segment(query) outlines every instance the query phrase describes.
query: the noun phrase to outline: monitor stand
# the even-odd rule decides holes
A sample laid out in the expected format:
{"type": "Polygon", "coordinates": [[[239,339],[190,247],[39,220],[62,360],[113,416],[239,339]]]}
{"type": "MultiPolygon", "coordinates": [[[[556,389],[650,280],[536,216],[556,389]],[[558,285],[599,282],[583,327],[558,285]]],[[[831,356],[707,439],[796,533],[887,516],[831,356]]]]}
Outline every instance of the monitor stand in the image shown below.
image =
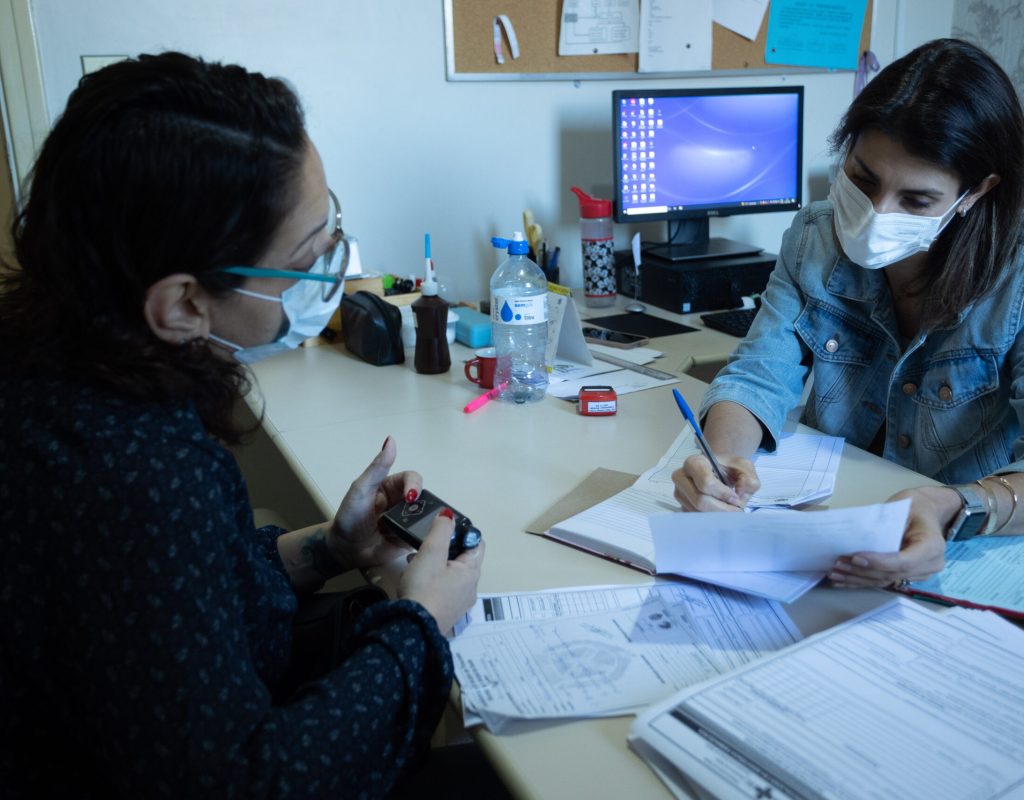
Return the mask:
{"type": "Polygon", "coordinates": [[[762,248],[729,239],[709,236],[709,219],[705,218],[678,221],[679,227],[675,236],[671,235],[672,221],[668,221],[669,237],[665,244],[657,245],[644,249],[645,253],[669,261],[702,260],[762,253],[762,248]]]}

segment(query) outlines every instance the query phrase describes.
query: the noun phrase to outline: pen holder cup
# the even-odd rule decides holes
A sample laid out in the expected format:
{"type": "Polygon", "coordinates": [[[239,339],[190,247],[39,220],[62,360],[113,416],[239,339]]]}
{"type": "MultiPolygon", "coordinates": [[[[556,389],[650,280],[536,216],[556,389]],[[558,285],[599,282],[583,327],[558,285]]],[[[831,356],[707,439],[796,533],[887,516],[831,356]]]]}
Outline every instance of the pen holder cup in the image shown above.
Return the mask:
{"type": "Polygon", "coordinates": [[[561,249],[548,244],[541,252],[536,252],[531,248],[527,256],[536,263],[541,269],[549,283],[559,284],[559,258],[561,249]]]}

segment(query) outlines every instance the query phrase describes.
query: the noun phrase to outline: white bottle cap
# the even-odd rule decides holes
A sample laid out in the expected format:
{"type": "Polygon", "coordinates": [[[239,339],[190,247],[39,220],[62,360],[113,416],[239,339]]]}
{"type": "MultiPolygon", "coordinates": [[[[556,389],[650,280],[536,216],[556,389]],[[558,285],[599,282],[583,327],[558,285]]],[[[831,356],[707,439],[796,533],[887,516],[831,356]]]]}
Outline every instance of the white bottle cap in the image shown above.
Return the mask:
{"type": "Polygon", "coordinates": [[[425,271],[424,278],[420,286],[420,291],[423,296],[436,296],[438,293],[438,285],[436,281],[436,274],[432,259],[428,257],[425,260],[425,271]]]}

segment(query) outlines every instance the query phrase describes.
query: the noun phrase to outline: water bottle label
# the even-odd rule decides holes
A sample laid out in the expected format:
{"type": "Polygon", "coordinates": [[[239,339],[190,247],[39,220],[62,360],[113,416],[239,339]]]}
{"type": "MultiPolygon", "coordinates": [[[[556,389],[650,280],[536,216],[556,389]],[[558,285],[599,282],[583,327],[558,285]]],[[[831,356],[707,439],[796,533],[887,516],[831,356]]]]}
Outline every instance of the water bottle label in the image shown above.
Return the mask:
{"type": "Polygon", "coordinates": [[[530,325],[547,322],[547,294],[542,294],[522,297],[512,297],[496,295],[492,295],[491,307],[492,311],[492,322],[513,325],[530,325]]]}

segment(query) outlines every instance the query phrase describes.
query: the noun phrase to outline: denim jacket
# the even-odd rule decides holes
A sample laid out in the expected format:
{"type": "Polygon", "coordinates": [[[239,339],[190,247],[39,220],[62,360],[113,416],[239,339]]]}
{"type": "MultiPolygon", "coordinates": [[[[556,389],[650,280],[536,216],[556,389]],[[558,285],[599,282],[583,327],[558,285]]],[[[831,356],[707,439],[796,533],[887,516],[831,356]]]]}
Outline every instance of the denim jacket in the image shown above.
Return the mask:
{"type": "Polygon", "coordinates": [[[902,350],[891,294],[882,270],[867,270],[845,259],[833,238],[832,204],[822,200],[802,209],[783,238],[779,257],[762,298],[762,306],[749,332],[705,394],[701,414],[716,402],[732,401],[746,407],[762,424],[767,434],[761,445],[772,451],[787,415],[799,402],[805,380],[812,378],[811,390],[801,421],[827,434],[845,437],[849,443],[867,449],[886,420],[884,458],[944,483],[968,483],[993,472],[1024,471],[1024,345],[1022,307],[1024,300],[1024,258],[997,290],[962,311],[952,327],[922,331],[902,350]]]}

